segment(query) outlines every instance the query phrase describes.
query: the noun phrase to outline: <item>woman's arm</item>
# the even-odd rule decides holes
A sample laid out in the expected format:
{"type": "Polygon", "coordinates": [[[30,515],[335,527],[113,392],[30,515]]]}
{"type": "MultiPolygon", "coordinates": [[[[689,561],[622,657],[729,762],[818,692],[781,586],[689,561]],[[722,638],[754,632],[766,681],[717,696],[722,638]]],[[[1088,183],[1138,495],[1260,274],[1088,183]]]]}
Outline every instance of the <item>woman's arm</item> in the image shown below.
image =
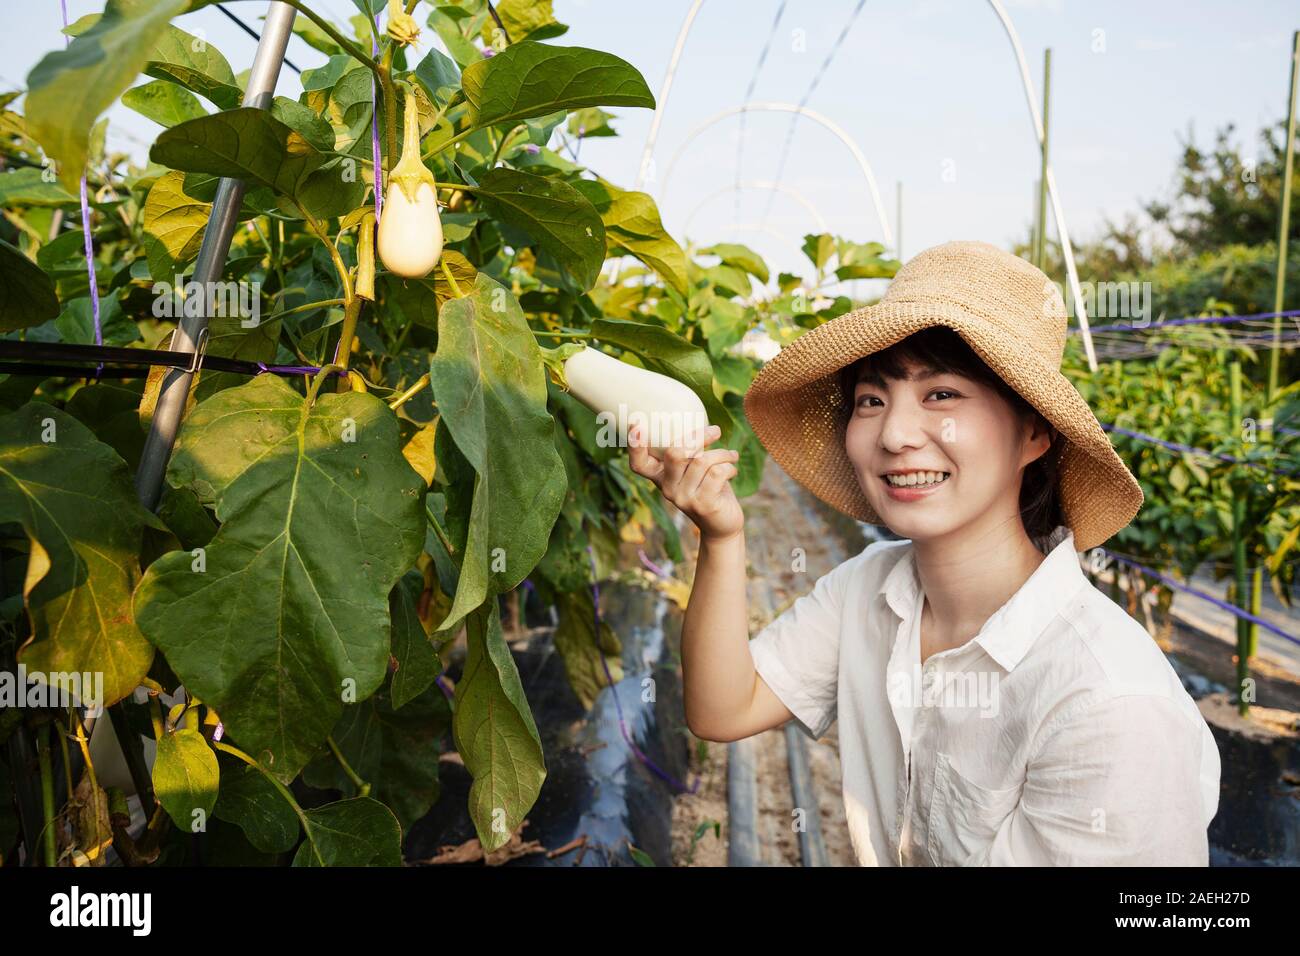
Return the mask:
{"type": "Polygon", "coordinates": [[[756,672],[749,647],[744,530],[719,540],[702,535],[695,576],[682,630],[682,660],[686,721],[692,733],[703,739],[724,742],[742,739],[783,724],[794,716],[756,672]]]}

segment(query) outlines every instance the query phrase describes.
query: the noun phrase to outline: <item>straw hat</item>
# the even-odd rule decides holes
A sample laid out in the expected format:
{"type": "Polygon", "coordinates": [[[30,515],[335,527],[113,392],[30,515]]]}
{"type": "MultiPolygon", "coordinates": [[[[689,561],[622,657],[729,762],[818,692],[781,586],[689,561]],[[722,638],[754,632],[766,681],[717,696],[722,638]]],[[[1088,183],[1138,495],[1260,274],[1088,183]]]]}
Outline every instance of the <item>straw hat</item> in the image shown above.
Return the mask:
{"type": "Polygon", "coordinates": [[[747,418],[758,439],[787,473],[835,509],[868,523],[884,524],[864,495],[843,444],[848,414],[836,375],[841,368],[930,326],[946,326],[956,331],[985,363],[1059,430],[1062,441],[1058,478],[1063,519],[1073,533],[1077,552],[1102,544],[1131,521],[1144,501],[1140,486],[1119,457],[1084,398],[1059,371],[1069,323],[1060,292],[1042,271],[1027,262],[984,242],[958,241],[937,246],[920,253],[899,270],[880,302],[841,316],[800,336],[760,369],[743,400],[747,418]]]}

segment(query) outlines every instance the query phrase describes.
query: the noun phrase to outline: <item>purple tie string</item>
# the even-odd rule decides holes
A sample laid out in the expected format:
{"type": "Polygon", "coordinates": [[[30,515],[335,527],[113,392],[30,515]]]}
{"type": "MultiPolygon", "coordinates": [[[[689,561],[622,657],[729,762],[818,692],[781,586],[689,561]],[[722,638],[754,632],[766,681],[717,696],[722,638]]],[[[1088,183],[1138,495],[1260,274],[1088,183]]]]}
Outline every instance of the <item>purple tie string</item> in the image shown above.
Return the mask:
{"type": "MultiPolygon", "coordinates": [[[[84,242],[84,249],[87,266],[94,332],[95,345],[103,345],[99,300],[88,202],[87,181],[83,170],[80,180],[80,203],[84,242]]],[[[60,0],[64,29],[68,27],[68,17],[66,0],[60,0]]],[[[101,362],[96,369],[96,380],[100,377],[104,367],[101,362]]],[[[65,49],[69,46],[71,38],[65,34],[65,49]]]]}

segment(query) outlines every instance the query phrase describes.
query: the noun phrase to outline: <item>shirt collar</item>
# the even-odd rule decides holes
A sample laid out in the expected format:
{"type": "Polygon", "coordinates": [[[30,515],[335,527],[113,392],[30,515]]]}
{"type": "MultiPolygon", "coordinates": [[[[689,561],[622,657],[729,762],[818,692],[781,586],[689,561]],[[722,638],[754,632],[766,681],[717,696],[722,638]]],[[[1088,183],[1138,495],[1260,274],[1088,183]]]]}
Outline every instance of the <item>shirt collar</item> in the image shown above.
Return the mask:
{"type": "MultiPolygon", "coordinates": [[[[1034,542],[1047,553],[1045,558],[1015,594],[989,618],[975,640],[1006,671],[1013,669],[1064,603],[1074,595],[1079,585],[1086,580],[1080,567],[1072,530],[1061,524],[1046,538],[1034,542]]],[[[920,583],[915,563],[914,549],[909,546],[887,576],[882,589],[887,603],[903,620],[920,611],[920,583]]]]}

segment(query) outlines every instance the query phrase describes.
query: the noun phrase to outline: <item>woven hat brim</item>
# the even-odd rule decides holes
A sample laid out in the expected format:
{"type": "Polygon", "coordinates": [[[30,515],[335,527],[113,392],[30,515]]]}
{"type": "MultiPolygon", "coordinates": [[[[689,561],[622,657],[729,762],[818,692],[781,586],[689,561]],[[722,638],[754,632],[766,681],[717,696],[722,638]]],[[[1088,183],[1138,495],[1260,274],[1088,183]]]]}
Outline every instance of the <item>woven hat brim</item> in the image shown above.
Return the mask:
{"type": "Polygon", "coordinates": [[[1132,521],[1143,503],[1142,490],[1114,449],[1091,408],[1068,379],[988,321],[950,303],[886,301],[843,315],[802,335],[770,360],[758,373],[744,398],[745,412],[753,432],[774,460],[794,479],[835,509],[870,524],[884,524],[864,495],[844,448],[843,423],[846,419],[836,373],[854,360],[881,350],[926,327],[945,326],[955,330],[994,371],[1060,431],[1063,439],[1059,468],[1059,490],[1064,522],[1074,533],[1076,550],[1085,551],[1104,542],[1132,521]]]}

